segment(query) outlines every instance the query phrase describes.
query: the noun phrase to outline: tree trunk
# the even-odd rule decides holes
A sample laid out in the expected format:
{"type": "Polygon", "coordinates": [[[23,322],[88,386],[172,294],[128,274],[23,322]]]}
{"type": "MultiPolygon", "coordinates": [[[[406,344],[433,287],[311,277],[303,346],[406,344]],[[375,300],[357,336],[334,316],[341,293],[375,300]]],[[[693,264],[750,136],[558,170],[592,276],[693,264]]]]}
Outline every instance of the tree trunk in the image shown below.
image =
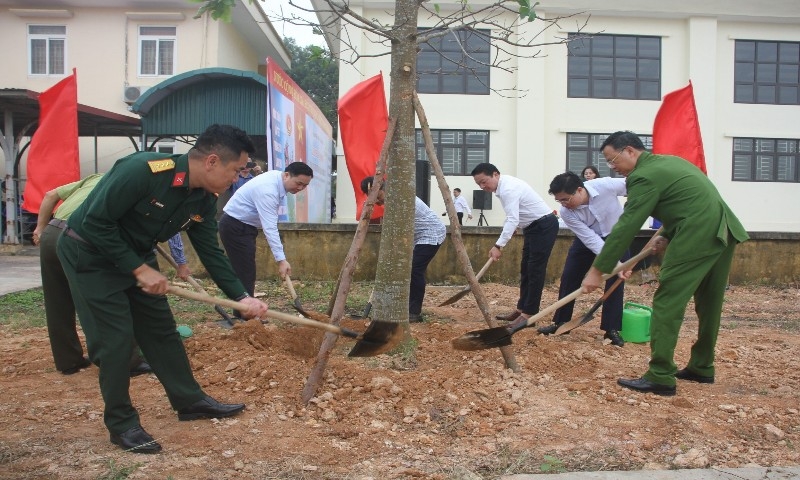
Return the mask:
{"type": "Polygon", "coordinates": [[[396,41],[392,43],[389,117],[397,120],[397,129],[390,146],[387,170],[386,201],[376,275],[373,303],[373,318],[387,322],[407,322],[413,243],[415,200],[415,119],[412,99],[416,84],[416,44],[418,5],[415,0],[398,0],[396,4],[394,29],[396,41]]]}

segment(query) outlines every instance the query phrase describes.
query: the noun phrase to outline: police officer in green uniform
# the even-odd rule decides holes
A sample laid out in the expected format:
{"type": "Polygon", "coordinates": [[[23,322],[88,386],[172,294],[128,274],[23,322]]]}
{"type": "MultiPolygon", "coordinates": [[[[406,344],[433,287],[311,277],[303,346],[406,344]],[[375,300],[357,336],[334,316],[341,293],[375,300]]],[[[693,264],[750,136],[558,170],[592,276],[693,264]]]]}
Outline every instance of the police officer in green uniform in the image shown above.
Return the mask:
{"type": "Polygon", "coordinates": [[[668,242],[659,274],[659,286],[654,295],[651,325],[651,358],[648,371],[640,378],[617,380],[621,386],[638,391],[670,396],[676,393],[676,378],[701,383],[714,383],[714,352],[720,324],[722,306],[735,246],[749,238],[744,228],[706,175],[693,164],[679,157],[653,154],[646,151],[639,137],[631,132],[616,132],[606,139],[600,149],[612,169],[626,177],[628,197],[624,210],[583,282],[584,291],[590,292],[600,286],[602,273],[611,271],[649,215],[662,221],[664,233],[660,249],[668,242]],[[674,353],[687,304],[693,297],[698,318],[698,336],[691,350],[691,355],[685,368],[678,370],[674,361],[674,353]]]}
{"type": "Polygon", "coordinates": [[[242,315],[247,319],[265,314],[268,307],[265,303],[248,296],[217,243],[216,195],[229,187],[254,151],[254,145],[245,132],[230,126],[213,125],[200,135],[188,154],[166,157],[162,154],[147,152],[136,153],[119,160],[104,176],[83,203],[68,219],[68,224],[58,242],[58,252],[85,335],[91,361],[99,367],[99,384],[105,404],[104,420],[112,442],[124,449],[142,453],[156,453],[162,448],[142,427],[129,395],[128,360],[131,342],[135,339],[161,383],[180,420],[227,417],[243,411],[244,404],[222,404],[205,394],[194,377],[165,294],[170,282],[158,271],[153,248],[157,242],[164,242],[183,229],[209,274],[225,294],[250,306],[242,315]]]}

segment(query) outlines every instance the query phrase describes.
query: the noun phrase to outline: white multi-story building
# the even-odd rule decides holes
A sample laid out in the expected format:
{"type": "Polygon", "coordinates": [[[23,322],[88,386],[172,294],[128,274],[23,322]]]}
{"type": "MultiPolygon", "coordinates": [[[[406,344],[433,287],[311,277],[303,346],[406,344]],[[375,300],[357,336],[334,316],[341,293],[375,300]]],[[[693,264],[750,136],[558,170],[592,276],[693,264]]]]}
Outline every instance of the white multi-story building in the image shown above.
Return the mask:
{"type": "MultiPolygon", "coordinates": [[[[597,148],[609,133],[626,129],[641,135],[647,145],[651,139],[654,118],[665,94],[693,83],[709,176],[749,231],[800,232],[800,172],[800,0],[778,0],[756,3],[744,0],[695,1],[615,0],[543,0],[535,9],[540,18],[575,14],[542,34],[537,41],[545,43],[582,31],[593,36],[564,45],[542,46],[539,59],[508,59],[517,69],[514,73],[485,69],[489,89],[446,64],[424,44],[418,57],[419,93],[437,144],[438,155],[451,187],[460,187],[471,203],[475,185],[469,174],[475,163],[492,162],[502,172],[523,178],[555,208],[559,207],[547,193],[549,182],[557,174],[569,169],[578,173],[586,165],[595,164],[605,176],[610,172],[597,148]],[[517,87],[526,92],[524,96],[501,96],[494,91],[517,87]]],[[[362,54],[354,65],[340,63],[340,95],[355,84],[383,70],[388,96],[390,57],[373,55],[388,49],[351,29],[348,33],[362,54]]],[[[341,146],[339,146],[337,202],[338,222],[355,221],[355,204],[341,146]]],[[[349,7],[362,17],[393,25],[393,2],[363,0],[350,2],[349,7]]],[[[479,37],[466,42],[474,55],[494,58],[496,45],[484,49],[479,37]]],[[[492,210],[484,212],[490,226],[501,226],[504,215],[496,201],[492,210]]],[[[429,203],[435,211],[444,211],[444,204],[434,183],[429,203]]],[[[329,31],[327,38],[333,52],[345,49],[329,31]]],[[[444,13],[463,2],[435,2],[444,13]]],[[[434,19],[420,14],[419,28],[432,27],[434,19]]],[[[469,7],[476,11],[483,2],[470,2],[469,7]]],[[[448,49],[448,39],[434,47],[448,49]]],[[[424,155],[424,146],[419,142],[418,156],[424,155]]],[[[536,23],[524,28],[537,32],[536,23]]]]}
{"type": "MultiPolygon", "coordinates": [[[[195,19],[200,4],[177,0],[0,0],[0,44],[3,50],[0,74],[0,92],[22,91],[43,92],[77,69],[78,103],[109,113],[138,119],[127,109],[147,89],[173,76],[198,69],[222,67],[265,74],[266,57],[272,57],[284,70],[290,67],[290,54],[258,2],[237,0],[230,22],[212,20],[208,15],[195,19]]],[[[97,142],[92,137],[82,137],[80,141],[81,175],[107,170],[116,160],[140,147],[126,138],[104,138],[97,142]]],[[[23,151],[19,169],[21,185],[25,185],[26,148],[31,136],[14,137],[9,121],[14,105],[2,104],[0,110],[3,145],[1,170],[7,180],[13,175],[15,157],[18,151],[23,151]]],[[[186,151],[187,146],[165,140],[156,147],[163,151],[186,151]]],[[[251,132],[261,136],[265,132],[251,132]]]]}

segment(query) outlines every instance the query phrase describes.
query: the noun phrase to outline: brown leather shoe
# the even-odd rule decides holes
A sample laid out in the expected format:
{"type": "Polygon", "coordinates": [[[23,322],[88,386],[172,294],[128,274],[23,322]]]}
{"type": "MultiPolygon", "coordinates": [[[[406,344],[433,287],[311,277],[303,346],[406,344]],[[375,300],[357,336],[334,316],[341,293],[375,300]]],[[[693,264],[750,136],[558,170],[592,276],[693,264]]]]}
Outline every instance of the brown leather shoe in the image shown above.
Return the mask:
{"type": "Polygon", "coordinates": [[[507,314],[501,315],[496,315],[496,319],[498,320],[511,322],[517,319],[522,313],[522,312],[518,310],[515,310],[507,314]]]}

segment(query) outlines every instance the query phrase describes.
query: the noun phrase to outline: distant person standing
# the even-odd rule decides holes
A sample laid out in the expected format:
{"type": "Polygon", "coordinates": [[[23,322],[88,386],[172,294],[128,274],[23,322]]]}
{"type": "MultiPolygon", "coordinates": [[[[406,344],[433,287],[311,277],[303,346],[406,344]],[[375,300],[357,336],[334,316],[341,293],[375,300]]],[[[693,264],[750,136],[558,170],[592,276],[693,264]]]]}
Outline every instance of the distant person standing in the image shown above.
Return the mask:
{"type": "Polygon", "coordinates": [[[602,285],[602,274],[611,272],[649,215],[663,221],[664,234],[657,244],[661,250],[668,241],[659,274],[659,286],[654,295],[651,325],[651,357],[647,372],[639,378],[629,379],[619,378],[617,384],[632,390],[670,396],[676,394],[676,378],[701,383],[713,383],[715,379],[715,352],[725,291],[736,245],[750,237],[707,176],[693,164],[679,157],[654,154],[646,151],[640,138],[635,133],[619,131],[609,136],[599,148],[611,169],[626,177],[628,199],[623,212],[582,283],[585,292],[589,293],[602,285]],[[674,354],[688,301],[693,298],[698,319],[698,334],[685,368],[678,370],[674,361],[674,354]]]}
{"type": "Polygon", "coordinates": [[[539,312],[542,293],[544,287],[547,264],[559,230],[558,221],[552,210],[536,192],[524,181],[509,175],[501,175],[497,167],[489,163],[480,163],[472,170],[471,175],[481,190],[488,192],[494,192],[500,201],[506,214],[503,230],[495,245],[489,250],[489,256],[496,261],[501,258],[503,248],[511,239],[518,227],[523,231],[523,247],[520,268],[520,295],[515,309],[511,313],[496,316],[497,320],[512,321],[526,319],[539,312]]]}
{"type": "Polygon", "coordinates": [[[472,212],[469,206],[467,201],[461,194],[461,188],[453,188],[454,202],[454,206],[457,214],[458,220],[460,225],[463,225],[463,219],[464,213],[467,213],[468,219],[472,219],[472,212]]]}
{"type": "Polygon", "coordinates": [[[246,183],[255,177],[252,171],[258,165],[252,161],[248,161],[244,168],[240,171],[237,178],[229,188],[230,193],[233,194],[246,183]]]}
{"type": "Polygon", "coordinates": [[[263,173],[247,183],[235,192],[223,209],[224,213],[219,222],[219,232],[221,241],[237,275],[244,285],[250,295],[254,295],[256,276],[256,240],[259,228],[263,229],[267,242],[278,265],[278,271],[281,278],[291,274],[291,266],[286,257],[278,229],[279,210],[287,194],[296,194],[306,189],[313,178],[313,171],[310,166],[302,162],[292,162],[283,171],[273,170],[263,173]]]}
{"type": "Polygon", "coordinates": [[[597,168],[591,165],[586,167],[582,170],[581,177],[585,180],[592,180],[601,177],[597,168]]]}

